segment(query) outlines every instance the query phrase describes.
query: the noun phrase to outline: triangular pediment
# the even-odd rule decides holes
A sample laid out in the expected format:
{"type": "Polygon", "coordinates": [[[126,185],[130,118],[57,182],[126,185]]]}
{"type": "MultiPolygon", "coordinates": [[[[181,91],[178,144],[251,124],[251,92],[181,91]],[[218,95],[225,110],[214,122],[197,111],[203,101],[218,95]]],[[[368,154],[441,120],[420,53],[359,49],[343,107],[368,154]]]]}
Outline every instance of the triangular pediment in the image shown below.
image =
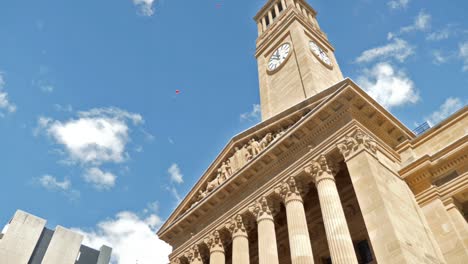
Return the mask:
{"type": "MultiPolygon", "coordinates": [[[[298,152],[297,144],[313,130],[320,126],[325,127],[321,133],[328,133],[325,129],[326,123],[343,122],[340,118],[344,120],[355,119],[367,127],[389,146],[395,147],[405,141],[414,137],[413,133],[349,79],[345,80],[279,114],[233,137],[200,179],[158,232],[159,237],[171,243],[172,238],[180,232],[187,232],[194,223],[215,208],[232,193],[240,190],[247,184],[252,175],[276,162],[280,162],[280,157],[294,147],[298,152]]],[[[309,146],[305,145],[300,148],[306,148],[309,146]]]]}

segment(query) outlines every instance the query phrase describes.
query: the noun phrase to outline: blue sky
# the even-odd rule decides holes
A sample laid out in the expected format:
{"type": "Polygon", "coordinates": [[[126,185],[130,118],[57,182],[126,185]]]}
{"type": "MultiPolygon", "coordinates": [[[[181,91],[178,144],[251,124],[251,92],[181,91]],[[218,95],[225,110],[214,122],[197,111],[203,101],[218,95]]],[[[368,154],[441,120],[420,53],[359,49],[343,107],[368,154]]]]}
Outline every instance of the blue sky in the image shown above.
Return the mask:
{"type": "MultiPolygon", "coordinates": [[[[252,18],[266,1],[262,0],[215,1],[141,0],[45,0],[41,1],[0,1],[0,158],[1,162],[0,223],[6,223],[18,208],[48,219],[49,228],[59,225],[76,228],[87,234],[87,243],[99,247],[101,242],[111,244],[115,250],[115,263],[131,263],[138,259],[140,263],[163,263],[168,250],[152,233],[173,210],[232,136],[259,122],[258,72],[255,57],[256,25],[252,18]]],[[[466,104],[468,80],[468,23],[465,12],[468,8],[468,2],[463,0],[443,1],[418,1],[408,0],[384,1],[356,0],[350,1],[316,0],[308,2],[318,11],[318,21],[336,49],[336,55],[345,76],[349,76],[411,128],[425,120],[435,124],[466,104]]]]}

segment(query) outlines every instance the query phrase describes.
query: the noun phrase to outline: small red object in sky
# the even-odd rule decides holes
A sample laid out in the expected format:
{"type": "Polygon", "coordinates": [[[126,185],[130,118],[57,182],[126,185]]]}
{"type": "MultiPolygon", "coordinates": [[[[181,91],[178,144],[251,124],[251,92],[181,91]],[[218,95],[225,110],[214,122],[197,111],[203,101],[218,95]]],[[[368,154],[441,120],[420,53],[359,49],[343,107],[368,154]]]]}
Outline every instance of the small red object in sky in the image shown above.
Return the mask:
{"type": "Polygon", "coordinates": [[[216,8],[219,8],[217,9],[221,8],[221,3],[216,3],[216,8]]]}
{"type": "Polygon", "coordinates": [[[180,94],[180,90],[176,90],[176,94],[180,94]]]}

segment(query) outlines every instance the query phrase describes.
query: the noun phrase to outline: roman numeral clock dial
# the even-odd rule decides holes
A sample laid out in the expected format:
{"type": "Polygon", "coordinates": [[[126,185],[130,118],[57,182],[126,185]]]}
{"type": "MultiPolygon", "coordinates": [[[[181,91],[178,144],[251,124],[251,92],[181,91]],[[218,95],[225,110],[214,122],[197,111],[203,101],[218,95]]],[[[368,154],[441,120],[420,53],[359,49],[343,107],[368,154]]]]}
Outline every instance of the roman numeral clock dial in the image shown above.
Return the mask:
{"type": "Polygon", "coordinates": [[[291,52],[291,45],[288,43],[283,43],[278,49],[274,51],[269,60],[268,65],[268,70],[269,72],[273,72],[279,69],[279,65],[280,66],[286,61],[289,56],[291,52]]]}
{"type": "Polygon", "coordinates": [[[327,51],[325,51],[313,41],[311,40],[309,43],[310,48],[312,52],[323,64],[329,68],[330,68],[333,66],[331,60],[326,52],[327,51]]]}

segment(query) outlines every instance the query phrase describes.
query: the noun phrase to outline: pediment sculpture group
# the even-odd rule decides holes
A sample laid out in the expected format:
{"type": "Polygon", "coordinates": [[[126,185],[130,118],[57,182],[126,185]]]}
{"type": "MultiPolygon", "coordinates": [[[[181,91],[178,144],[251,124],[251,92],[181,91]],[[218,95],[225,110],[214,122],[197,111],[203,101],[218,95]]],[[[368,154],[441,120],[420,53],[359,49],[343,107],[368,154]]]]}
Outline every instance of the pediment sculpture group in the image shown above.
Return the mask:
{"type": "Polygon", "coordinates": [[[252,160],[272,143],[286,133],[286,129],[281,129],[275,133],[268,133],[259,140],[255,138],[251,138],[248,143],[240,147],[236,146],[234,149],[235,151],[233,155],[229,158],[222,162],[219,168],[217,169],[215,178],[208,182],[206,188],[203,190],[199,190],[198,194],[191,207],[195,206],[195,205],[234,174],[252,160]]]}

